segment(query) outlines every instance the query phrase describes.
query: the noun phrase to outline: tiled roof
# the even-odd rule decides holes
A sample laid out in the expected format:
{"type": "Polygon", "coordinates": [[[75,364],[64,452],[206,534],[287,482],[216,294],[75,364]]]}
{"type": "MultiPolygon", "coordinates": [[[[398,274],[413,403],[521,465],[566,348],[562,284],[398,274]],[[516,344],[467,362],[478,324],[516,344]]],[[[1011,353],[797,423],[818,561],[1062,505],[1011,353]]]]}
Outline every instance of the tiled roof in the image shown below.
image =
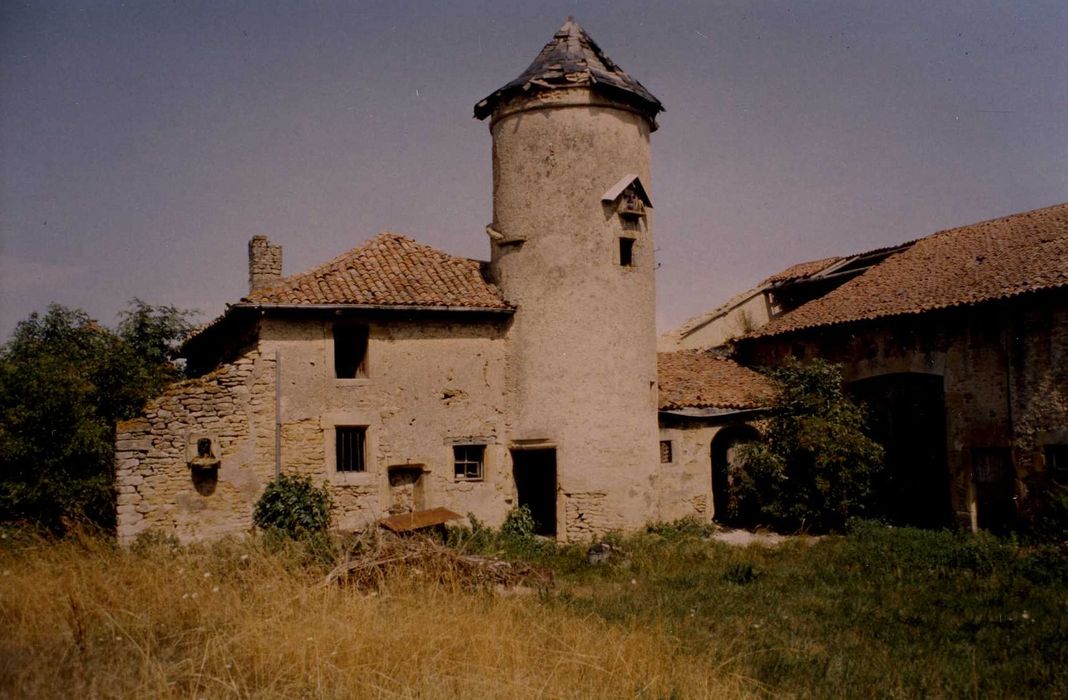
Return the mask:
{"type": "Polygon", "coordinates": [[[479,120],[491,115],[498,103],[518,93],[584,86],[609,93],[640,108],[652,119],[665,108],[647,89],[616,65],[570,16],[531,64],[521,75],[478,103],[473,111],[479,120]]]}
{"type": "Polygon", "coordinates": [[[796,281],[810,277],[815,274],[820,272],[843,259],[842,257],[836,256],[812,261],[804,262],[793,265],[782,271],[771,276],[764,280],[763,284],[765,285],[796,281]]]}
{"type": "Polygon", "coordinates": [[[382,233],[369,241],[310,271],[281,279],[276,285],[250,293],[242,302],[254,304],[332,304],[383,305],[504,309],[510,308],[495,286],[483,279],[478,261],[452,256],[394,233],[382,233]]]}
{"type": "Polygon", "coordinates": [[[658,354],[659,410],[690,408],[752,409],[766,406],[774,394],[771,383],[763,376],[731,360],[703,350],[685,350],[658,354]]]}
{"type": "Polygon", "coordinates": [[[1067,203],[935,233],[918,240],[911,247],[891,256],[840,287],[776,319],[749,336],[756,337],[780,334],[804,329],[899,315],[912,314],[1006,298],[1032,291],[1068,286],[1068,207],[1067,203]]]}

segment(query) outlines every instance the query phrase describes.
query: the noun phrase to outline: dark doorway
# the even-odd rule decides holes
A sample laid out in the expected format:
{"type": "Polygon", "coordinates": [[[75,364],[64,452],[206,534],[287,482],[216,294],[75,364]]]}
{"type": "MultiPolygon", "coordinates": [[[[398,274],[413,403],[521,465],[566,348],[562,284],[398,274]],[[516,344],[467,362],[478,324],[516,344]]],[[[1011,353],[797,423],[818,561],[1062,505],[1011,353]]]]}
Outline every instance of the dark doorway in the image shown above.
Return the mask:
{"type": "Polygon", "coordinates": [[[1016,524],[1015,475],[1011,455],[1011,449],[1006,447],[986,447],[972,449],[972,458],[978,527],[999,534],[1006,534],[1012,530],[1016,524]]]}
{"type": "Polygon", "coordinates": [[[555,449],[533,449],[512,451],[513,472],[518,498],[518,506],[528,506],[535,523],[535,534],[555,537],[557,529],[556,503],[557,497],[556,462],[555,449]]]}
{"type": "Polygon", "coordinates": [[[738,452],[741,445],[758,439],[759,435],[755,429],[747,425],[726,426],[715,434],[710,447],[712,476],[713,516],[717,522],[728,522],[732,477],[732,466],[738,467],[738,452]]]}
{"type": "Polygon", "coordinates": [[[853,395],[867,406],[871,436],[884,447],[886,469],[876,487],[879,509],[886,518],[896,524],[930,528],[938,528],[952,525],[952,515],[949,496],[949,480],[946,461],[945,407],[942,376],[916,373],[900,373],[880,376],[856,382],[849,387],[853,395]]]}

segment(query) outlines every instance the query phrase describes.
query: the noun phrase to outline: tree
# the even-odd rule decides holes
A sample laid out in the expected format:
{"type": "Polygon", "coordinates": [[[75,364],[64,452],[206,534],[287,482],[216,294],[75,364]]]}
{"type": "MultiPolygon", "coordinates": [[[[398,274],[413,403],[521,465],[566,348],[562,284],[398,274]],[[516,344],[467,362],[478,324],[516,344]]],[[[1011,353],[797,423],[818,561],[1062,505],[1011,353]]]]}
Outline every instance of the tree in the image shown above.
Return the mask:
{"type": "Polygon", "coordinates": [[[104,527],[114,526],[113,479],[114,428],[116,421],[136,415],[146,401],[181,374],[173,361],[179,339],[189,331],[188,314],[169,306],[153,307],[135,299],[123,315],[117,333],[99,325],[84,312],[52,304],[44,315],[36,313],[19,323],[11,339],[0,350],[0,521],[27,521],[60,533],[65,519],[82,520],[104,527]]]}
{"type": "Polygon", "coordinates": [[[740,522],[769,524],[779,529],[823,531],[842,529],[849,518],[873,513],[873,483],[882,469],[883,449],[864,433],[865,417],[861,407],[849,400],[843,391],[841,373],[837,366],[822,360],[805,364],[792,360],[768,373],[779,389],[772,414],[761,440],[743,446],[740,463],[732,475],[731,516],[740,522]]]}

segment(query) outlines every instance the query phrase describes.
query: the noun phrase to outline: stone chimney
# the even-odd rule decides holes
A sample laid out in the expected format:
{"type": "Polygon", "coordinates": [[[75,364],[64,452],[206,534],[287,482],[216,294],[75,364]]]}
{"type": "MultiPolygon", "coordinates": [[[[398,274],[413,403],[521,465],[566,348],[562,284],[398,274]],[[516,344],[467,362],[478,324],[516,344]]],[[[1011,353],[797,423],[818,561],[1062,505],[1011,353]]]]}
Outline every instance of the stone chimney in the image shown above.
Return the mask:
{"type": "Polygon", "coordinates": [[[280,280],[282,276],[282,246],[271,243],[265,235],[256,235],[249,240],[248,249],[249,271],[249,293],[271,286],[280,280]]]}

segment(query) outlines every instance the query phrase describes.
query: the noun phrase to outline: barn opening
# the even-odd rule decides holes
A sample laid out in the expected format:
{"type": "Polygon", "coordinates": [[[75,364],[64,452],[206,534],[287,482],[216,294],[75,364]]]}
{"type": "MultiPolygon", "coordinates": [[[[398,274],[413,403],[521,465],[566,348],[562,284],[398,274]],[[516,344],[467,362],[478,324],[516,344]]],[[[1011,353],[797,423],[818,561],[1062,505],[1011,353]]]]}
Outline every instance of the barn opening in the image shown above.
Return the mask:
{"type": "Polygon", "coordinates": [[[556,498],[557,494],[556,459],[555,449],[525,449],[512,451],[513,473],[517,491],[517,506],[528,506],[535,523],[535,534],[555,537],[557,530],[556,498]]]}
{"type": "Polygon", "coordinates": [[[882,445],[885,451],[885,470],[876,487],[877,504],[881,514],[894,524],[931,528],[949,527],[953,522],[950,498],[950,487],[946,459],[945,405],[943,379],[940,375],[916,373],[894,373],[853,382],[849,387],[853,397],[867,406],[870,436],[882,445]]]}

